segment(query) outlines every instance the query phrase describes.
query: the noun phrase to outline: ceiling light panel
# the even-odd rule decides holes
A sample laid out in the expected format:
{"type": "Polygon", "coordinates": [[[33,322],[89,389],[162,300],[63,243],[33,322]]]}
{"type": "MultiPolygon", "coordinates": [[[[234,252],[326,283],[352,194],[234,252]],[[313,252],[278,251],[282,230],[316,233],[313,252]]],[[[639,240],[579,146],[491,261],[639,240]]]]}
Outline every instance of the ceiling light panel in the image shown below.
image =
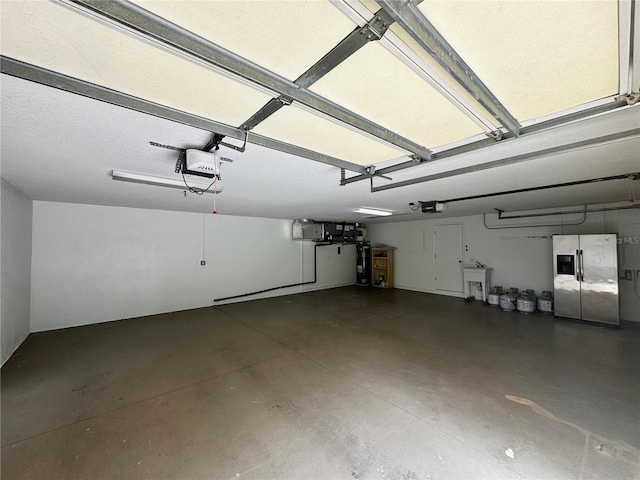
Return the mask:
{"type": "MultiPolygon", "coordinates": [[[[391,36],[388,31],[382,40],[391,40],[391,43],[396,44],[400,43],[400,47],[404,50],[405,48],[411,51],[424,62],[428,70],[434,71],[436,75],[444,80],[443,85],[444,88],[453,90],[467,102],[480,112],[483,116],[491,122],[495,129],[501,126],[483,106],[466,90],[456,83],[455,79],[427,52],[419,46],[417,42],[397,23],[393,23],[389,28],[392,34],[391,36]]],[[[371,18],[375,13],[381,9],[380,5],[374,0],[349,0],[348,4],[362,15],[369,15],[365,18],[371,18]]]]}
{"type": "Polygon", "coordinates": [[[423,70],[429,72],[433,72],[433,76],[444,89],[454,94],[480,114],[481,118],[486,121],[491,128],[489,130],[494,130],[502,126],[500,122],[493,117],[468,91],[458,84],[454,78],[427,52],[419,46],[415,40],[399,25],[394,23],[385,36],[386,40],[390,40],[392,44],[401,46],[402,50],[411,52],[418,57],[420,61],[424,62],[423,70]]]}
{"type": "Polygon", "coordinates": [[[357,26],[327,0],[317,1],[249,1],[245,0],[227,1],[177,1],[135,0],[136,4],[216,44],[293,81],[319,60],[357,26]]]}
{"type": "Polygon", "coordinates": [[[3,55],[180,110],[232,125],[240,124],[269,100],[270,96],[218,73],[142,41],[137,38],[79,14],[62,6],[49,2],[1,2],[1,41],[0,48],[3,55]]]}
{"type": "MultiPolygon", "coordinates": [[[[489,133],[496,130],[502,126],[468,91],[460,87],[453,78],[428,52],[424,51],[408,33],[398,23],[393,23],[379,42],[399,59],[448,99],[484,130],[489,133]]],[[[375,12],[380,11],[380,6],[373,0],[368,1],[346,0],[332,0],[332,3],[350,18],[359,25],[364,25],[374,17],[375,12]]]]}
{"type": "Polygon", "coordinates": [[[450,143],[483,132],[480,127],[395,56],[379,43],[371,42],[358,51],[309,88],[311,90],[415,142],[430,148],[450,143]]]}
{"type": "Polygon", "coordinates": [[[618,90],[618,25],[617,2],[613,1],[525,1],[498,2],[440,1],[419,3],[418,8],[513,115],[521,121],[549,114],[615,94],[618,90]]]}
{"type": "Polygon", "coordinates": [[[364,207],[361,207],[354,209],[353,212],[357,213],[373,215],[380,216],[390,216],[394,213],[392,211],[377,209],[378,208],[364,207]]]}
{"type": "Polygon", "coordinates": [[[369,165],[396,158],[408,153],[365,135],[357,132],[336,121],[330,120],[312,112],[294,102],[292,105],[281,109],[259,124],[253,131],[258,134],[345,160],[360,165],[369,165]]]}
{"type": "Polygon", "coordinates": [[[166,187],[192,191],[196,193],[200,192],[205,193],[221,193],[223,190],[223,186],[215,184],[218,182],[211,181],[203,183],[202,178],[194,180],[192,175],[177,176],[173,178],[148,174],[119,170],[112,170],[112,179],[127,182],[166,187]]]}

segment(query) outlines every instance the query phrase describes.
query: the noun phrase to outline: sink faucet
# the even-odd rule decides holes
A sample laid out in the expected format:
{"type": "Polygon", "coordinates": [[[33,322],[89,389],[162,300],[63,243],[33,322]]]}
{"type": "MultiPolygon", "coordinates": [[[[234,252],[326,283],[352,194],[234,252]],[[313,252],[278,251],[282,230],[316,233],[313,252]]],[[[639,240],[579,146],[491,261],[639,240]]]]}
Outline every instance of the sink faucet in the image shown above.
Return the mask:
{"type": "Polygon", "coordinates": [[[476,267],[479,268],[485,268],[485,265],[481,264],[480,262],[476,261],[476,267]]]}

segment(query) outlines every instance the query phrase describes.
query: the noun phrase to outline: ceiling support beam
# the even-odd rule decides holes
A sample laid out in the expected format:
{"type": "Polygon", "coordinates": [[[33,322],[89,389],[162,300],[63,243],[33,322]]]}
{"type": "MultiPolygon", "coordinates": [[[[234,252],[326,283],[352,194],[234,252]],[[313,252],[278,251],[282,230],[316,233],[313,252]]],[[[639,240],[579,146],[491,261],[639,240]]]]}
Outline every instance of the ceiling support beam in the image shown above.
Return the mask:
{"type": "Polygon", "coordinates": [[[514,135],[519,135],[520,126],[518,122],[513,116],[477,76],[461,57],[418,9],[412,0],[376,0],[379,5],[426,51],[444,68],[453,76],[455,80],[495,117],[498,122],[514,135]]]}
{"type": "Polygon", "coordinates": [[[637,0],[632,0],[632,28],[630,41],[632,50],[630,63],[631,77],[630,93],[636,93],[640,92],[640,6],[637,0]]]}
{"type": "MultiPolygon", "coordinates": [[[[369,42],[379,40],[384,34],[393,21],[390,16],[381,10],[366,24],[354,30],[320,60],[293,82],[301,88],[307,88],[316,82],[353,54],[359,50],[369,42]]],[[[239,127],[243,129],[252,129],[284,106],[291,104],[291,98],[281,97],[270,100],[265,106],[239,127]]]]}
{"type": "Polygon", "coordinates": [[[329,52],[320,60],[299,77],[295,82],[298,85],[303,88],[307,88],[324,76],[330,71],[367,44],[372,41],[377,41],[381,39],[389,27],[395,20],[383,10],[379,10],[369,22],[361,27],[358,27],[329,52]]]}
{"type": "Polygon", "coordinates": [[[619,94],[624,97],[637,100],[637,96],[640,91],[640,7],[637,0],[618,0],[619,29],[619,94]]]}
{"type": "Polygon", "coordinates": [[[88,13],[96,15],[121,28],[123,27],[184,57],[191,58],[198,62],[202,62],[225,71],[236,77],[277,93],[379,139],[425,158],[430,158],[431,153],[428,149],[365,118],[315,93],[300,87],[293,82],[275,73],[225,49],[140,7],[125,0],[67,0],[68,3],[84,10],[88,13]]]}
{"type": "Polygon", "coordinates": [[[640,128],[636,128],[616,133],[588,139],[576,142],[505,158],[435,174],[415,178],[381,186],[371,188],[371,192],[377,192],[442,179],[515,164],[542,157],[566,153],[588,147],[592,147],[612,142],[636,138],[640,136],[640,128]]]}
{"type": "MultiPolygon", "coordinates": [[[[576,112],[521,128],[519,138],[537,133],[572,122],[581,120],[629,105],[626,99],[622,97],[607,103],[576,112]]],[[[438,152],[433,152],[432,157],[429,163],[441,160],[484,148],[493,146],[497,143],[491,139],[487,138],[478,141],[445,150],[438,152]]],[[[376,170],[375,175],[383,175],[402,170],[414,167],[423,163],[413,159],[398,164],[376,170]]],[[[371,175],[364,173],[359,175],[347,178],[340,183],[343,185],[370,179],[371,175]]],[[[511,134],[506,133],[501,143],[512,141],[516,138],[511,134]]]]}
{"type": "MultiPolygon", "coordinates": [[[[0,72],[5,74],[93,99],[189,126],[220,134],[224,136],[240,140],[245,139],[246,131],[228,125],[191,114],[103,87],[7,57],[0,55],[0,72]]],[[[248,139],[250,143],[268,148],[359,173],[366,173],[367,169],[363,166],[256,134],[251,134],[248,139]]]]}
{"type": "MultiPolygon", "coordinates": [[[[388,30],[380,40],[380,44],[451,103],[466,116],[477,125],[488,135],[492,135],[496,129],[495,120],[488,113],[482,112],[475,103],[467,99],[453,84],[453,79],[446,77],[425,61],[392,31],[388,30]]],[[[369,9],[358,0],[331,0],[331,2],[353,21],[362,26],[366,24],[373,15],[369,9]]],[[[418,4],[422,0],[414,0],[414,4],[418,4]]],[[[504,133],[500,130],[500,134],[504,133]]],[[[379,13],[385,10],[380,10],[379,13]]]]}
{"type": "Polygon", "coordinates": [[[247,120],[241,124],[240,128],[243,129],[250,130],[278,111],[285,106],[291,105],[291,99],[281,96],[280,97],[271,99],[257,112],[247,120]]]}

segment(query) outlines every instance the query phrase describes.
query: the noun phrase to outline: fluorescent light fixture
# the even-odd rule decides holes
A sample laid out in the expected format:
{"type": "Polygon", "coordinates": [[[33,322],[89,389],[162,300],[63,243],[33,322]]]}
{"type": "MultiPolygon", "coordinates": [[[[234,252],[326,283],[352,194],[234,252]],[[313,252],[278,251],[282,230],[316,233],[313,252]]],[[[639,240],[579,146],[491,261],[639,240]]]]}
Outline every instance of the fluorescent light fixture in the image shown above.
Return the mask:
{"type": "Polygon", "coordinates": [[[356,213],[383,216],[389,216],[393,214],[393,212],[384,210],[376,209],[368,207],[359,207],[359,208],[352,210],[356,213]]]}
{"type": "Polygon", "coordinates": [[[194,182],[187,176],[185,177],[187,185],[183,182],[182,178],[171,178],[147,174],[118,170],[112,170],[112,180],[125,181],[135,183],[175,188],[186,190],[190,187],[197,189],[205,190],[210,187],[207,193],[222,193],[222,186],[220,185],[211,185],[212,181],[206,183],[198,182],[194,182]]]}

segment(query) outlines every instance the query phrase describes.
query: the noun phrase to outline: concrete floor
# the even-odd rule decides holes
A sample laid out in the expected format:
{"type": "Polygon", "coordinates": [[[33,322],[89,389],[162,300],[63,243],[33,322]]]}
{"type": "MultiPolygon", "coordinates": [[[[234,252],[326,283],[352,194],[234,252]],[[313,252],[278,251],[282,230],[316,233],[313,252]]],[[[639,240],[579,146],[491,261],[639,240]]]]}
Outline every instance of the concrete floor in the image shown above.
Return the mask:
{"type": "Polygon", "coordinates": [[[527,316],[453,298],[406,291],[348,287],[30,335],[2,370],[2,479],[131,479],[200,479],[277,478],[294,479],[577,478],[640,478],[640,324],[624,323],[620,330],[550,318],[540,314],[527,316]]]}

